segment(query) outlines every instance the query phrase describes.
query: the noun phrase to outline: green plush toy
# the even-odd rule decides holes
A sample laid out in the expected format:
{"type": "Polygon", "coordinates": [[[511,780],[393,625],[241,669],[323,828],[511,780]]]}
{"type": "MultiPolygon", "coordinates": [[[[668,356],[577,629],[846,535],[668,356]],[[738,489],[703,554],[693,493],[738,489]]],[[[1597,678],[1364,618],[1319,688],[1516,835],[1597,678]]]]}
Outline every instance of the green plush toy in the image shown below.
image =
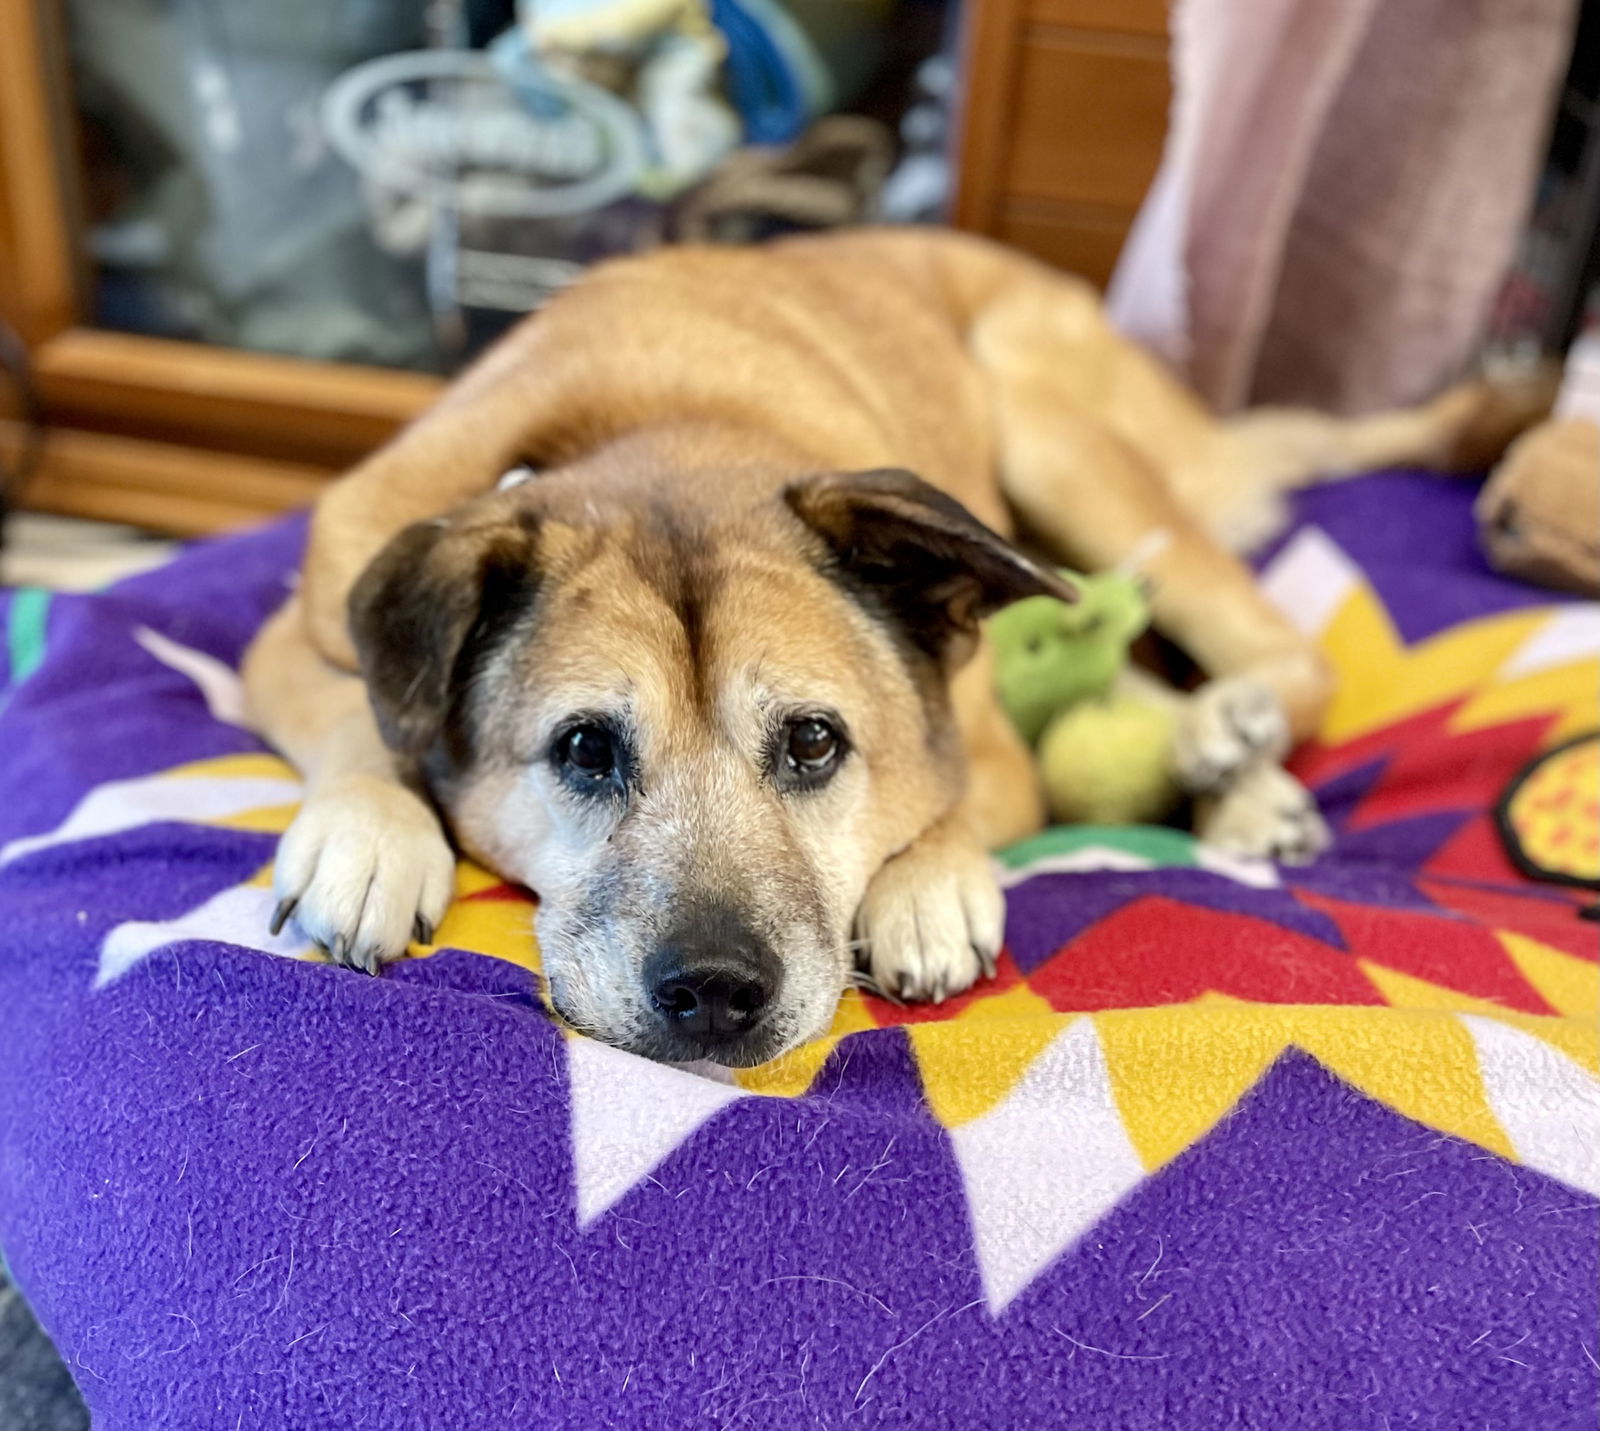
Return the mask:
{"type": "Polygon", "coordinates": [[[1132,645],[1149,624],[1150,612],[1143,585],[1133,573],[1120,570],[1089,576],[1064,573],[1079,591],[1079,601],[1069,604],[1045,596],[1021,600],[992,617],[987,627],[995,651],[997,691],[1015,726],[1036,752],[1052,818],[1063,823],[1126,824],[1160,820],[1177,804],[1179,790],[1172,769],[1173,718],[1170,709],[1115,689],[1132,645]]]}

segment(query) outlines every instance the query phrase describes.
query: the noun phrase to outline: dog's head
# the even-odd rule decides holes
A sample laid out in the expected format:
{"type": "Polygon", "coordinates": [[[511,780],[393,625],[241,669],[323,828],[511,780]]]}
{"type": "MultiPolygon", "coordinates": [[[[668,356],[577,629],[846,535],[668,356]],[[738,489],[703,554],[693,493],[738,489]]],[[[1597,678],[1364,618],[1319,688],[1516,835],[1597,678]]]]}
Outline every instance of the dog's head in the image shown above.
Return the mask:
{"type": "Polygon", "coordinates": [[[871,875],[960,798],[965,767],[948,700],[948,676],[972,651],[980,618],[1012,599],[1060,589],[1056,581],[943,494],[905,471],[819,476],[695,506],[685,497],[615,498],[558,472],[400,533],[367,570],[351,595],[351,628],[380,728],[391,747],[417,759],[464,849],[539,893],[538,930],[553,1003],[571,1023],[603,1039],[660,1059],[757,1064],[826,1029],[851,967],[850,927],[871,875]]]}

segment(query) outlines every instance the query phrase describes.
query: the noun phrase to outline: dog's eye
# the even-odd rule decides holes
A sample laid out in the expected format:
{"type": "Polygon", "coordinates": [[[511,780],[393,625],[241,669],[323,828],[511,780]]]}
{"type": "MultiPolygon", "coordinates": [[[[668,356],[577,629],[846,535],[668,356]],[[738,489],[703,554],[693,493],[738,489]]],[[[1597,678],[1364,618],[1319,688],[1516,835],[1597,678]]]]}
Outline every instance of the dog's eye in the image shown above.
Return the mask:
{"type": "Polygon", "coordinates": [[[824,771],[837,760],[841,747],[841,740],[838,732],[826,722],[813,716],[794,721],[788,725],[785,751],[789,767],[797,773],[815,775],[824,771]]]}
{"type": "Polygon", "coordinates": [[[601,726],[594,724],[580,724],[567,731],[560,739],[557,746],[558,757],[570,768],[583,775],[597,780],[611,775],[616,767],[616,755],[611,735],[601,726]]]}

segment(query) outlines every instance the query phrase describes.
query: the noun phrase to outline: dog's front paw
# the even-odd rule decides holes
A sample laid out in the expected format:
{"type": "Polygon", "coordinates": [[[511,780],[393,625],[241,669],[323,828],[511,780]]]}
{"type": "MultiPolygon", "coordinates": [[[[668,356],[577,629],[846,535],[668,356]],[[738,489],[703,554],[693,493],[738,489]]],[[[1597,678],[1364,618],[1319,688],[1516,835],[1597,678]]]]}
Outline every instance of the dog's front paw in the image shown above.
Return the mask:
{"type": "Polygon", "coordinates": [[[1174,739],[1174,762],[1180,782],[1192,793],[1208,793],[1224,788],[1249,765],[1277,762],[1287,753],[1290,743],[1288,722],[1279,696],[1264,682],[1249,676],[1231,676],[1210,681],[1186,701],[1177,724],[1174,739]]]}
{"type": "Polygon", "coordinates": [[[1004,899],[984,849],[962,825],[945,821],[886,863],[870,883],[856,921],[862,962],[878,989],[893,999],[939,1001],[972,985],[981,973],[992,975],[1003,937],[1004,899]]]}
{"type": "Polygon", "coordinates": [[[1202,804],[1197,817],[1197,831],[1206,842],[1231,853],[1268,858],[1291,864],[1308,863],[1329,846],[1332,836],[1312,796],[1299,781],[1275,764],[1263,763],[1246,770],[1222,795],[1202,804]]]}
{"type": "Polygon", "coordinates": [[[454,888],[454,858],[436,814],[418,795],[400,785],[369,775],[350,775],[333,782],[306,802],[280,843],[274,870],[274,891],[279,902],[273,920],[274,933],[291,916],[308,937],[328,951],[335,962],[375,973],[379,963],[400,957],[413,939],[427,944],[448,907],[454,888]]]}

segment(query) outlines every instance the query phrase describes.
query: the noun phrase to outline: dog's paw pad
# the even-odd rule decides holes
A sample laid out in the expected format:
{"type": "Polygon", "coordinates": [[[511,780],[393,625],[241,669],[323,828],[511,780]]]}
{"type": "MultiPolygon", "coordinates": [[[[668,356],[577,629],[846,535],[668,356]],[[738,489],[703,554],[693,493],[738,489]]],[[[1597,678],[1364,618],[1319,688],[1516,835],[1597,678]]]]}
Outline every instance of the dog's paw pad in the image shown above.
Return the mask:
{"type": "Polygon", "coordinates": [[[301,810],[280,843],[274,870],[274,890],[278,900],[271,922],[275,931],[291,920],[336,963],[373,973],[381,963],[400,957],[414,939],[427,943],[451,900],[454,882],[454,858],[436,816],[419,797],[402,787],[371,777],[350,777],[315,795],[301,810]]]}
{"type": "Polygon", "coordinates": [[[1246,675],[1217,679],[1200,688],[1184,705],[1174,737],[1174,759],[1178,777],[1187,790],[1197,793],[1213,792],[1227,786],[1248,764],[1278,762],[1287,752],[1290,744],[1287,718],[1277,694],[1264,683],[1246,675]]]}
{"type": "Polygon", "coordinates": [[[1201,812],[1197,827],[1205,842],[1235,854],[1266,858],[1289,864],[1309,863],[1330,846],[1332,835],[1308,790],[1277,765],[1263,764],[1251,768],[1201,812]]]}
{"type": "Polygon", "coordinates": [[[879,990],[900,1001],[942,1001],[969,988],[982,975],[992,975],[1003,937],[1004,899],[984,852],[971,840],[944,836],[920,841],[887,863],[870,885],[856,922],[864,967],[879,990]]]}

